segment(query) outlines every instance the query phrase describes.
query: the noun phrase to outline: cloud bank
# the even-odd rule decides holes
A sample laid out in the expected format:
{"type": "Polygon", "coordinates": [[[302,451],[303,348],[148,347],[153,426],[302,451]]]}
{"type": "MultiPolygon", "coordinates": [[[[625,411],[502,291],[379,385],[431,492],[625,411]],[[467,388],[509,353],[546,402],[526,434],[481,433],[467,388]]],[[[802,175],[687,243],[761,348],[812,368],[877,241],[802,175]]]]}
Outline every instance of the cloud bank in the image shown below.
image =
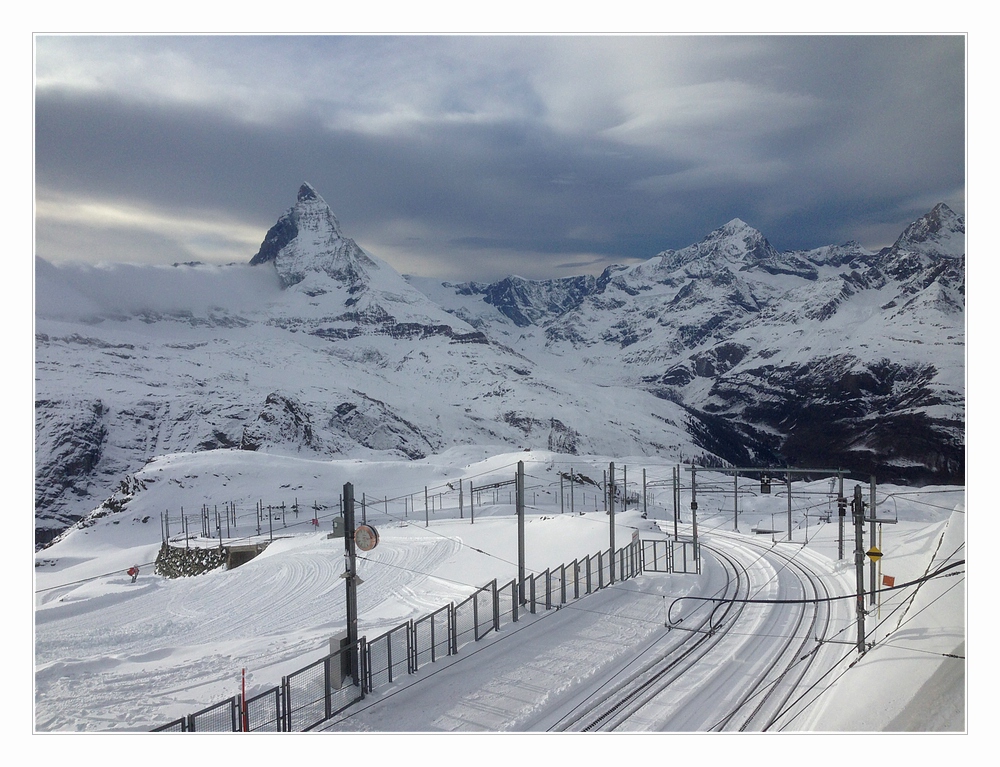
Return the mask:
{"type": "Polygon", "coordinates": [[[645,259],[665,249],[685,247],[736,216],[761,230],[780,249],[800,249],[858,239],[871,248],[890,244],[906,225],[941,201],[964,214],[965,39],[961,36],[334,36],[61,36],[36,39],[36,254],[52,261],[227,262],[250,260],[267,229],[293,203],[298,184],[308,179],[332,206],[347,235],[403,272],[453,279],[493,279],[512,273],[536,277],[645,259]]]}

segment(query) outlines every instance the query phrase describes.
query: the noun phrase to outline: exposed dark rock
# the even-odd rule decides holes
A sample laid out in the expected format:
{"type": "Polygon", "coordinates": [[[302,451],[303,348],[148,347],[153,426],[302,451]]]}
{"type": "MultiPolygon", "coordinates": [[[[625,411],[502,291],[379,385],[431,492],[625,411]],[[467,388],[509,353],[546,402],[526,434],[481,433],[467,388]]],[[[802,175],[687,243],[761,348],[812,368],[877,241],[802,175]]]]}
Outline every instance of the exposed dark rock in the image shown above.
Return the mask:
{"type": "Polygon", "coordinates": [[[46,510],[48,519],[46,524],[37,524],[41,521],[36,515],[36,544],[47,544],[59,531],[80,519],[82,515],[64,511],[70,498],[88,495],[95,478],[95,472],[102,457],[105,443],[108,437],[107,408],[100,399],[79,405],[75,403],[40,400],[35,402],[36,432],[36,449],[44,446],[44,450],[35,453],[43,457],[35,463],[35,508],[46,510]]]}
{"type": "Polygon", "coordinates": [[[298,235],[298,228],[292,217],[284,216],[268,230],[258,252],[250,261],[250,265],[258,265],[274,261],[279,251],[292,241],[298,235]]]}
{"type": "MultiPolygon", "coordinates": [[[[596,280],[589,276],[540,281],[531,281],[512,276],[478,289],[482,293],[485,302],[495,307],[520,328],[539,323],[546,318],[560,315],[579,306],[583,299],[595,291],[596,280]]],[[[474,283],[466,283],[466,295],[474,291],[474,283]]]]}
{"type": "Polygon", "coordinates": [[[254,422],[245,426],[240,443],[240,449],[254,451],[273,446],[292,447],[298,449],[307,448],[313,450],[320,450],[321,446],[315,434],[309,413],[296,399],[279,393],[271,393],[266,399],[263,408],[254,422]]]}
{"type": "Polygon", "coordinates": [[[394,450],[414,460],[422,458],[436,449],[436,445],[428,439],[416,425],[400,417],[385,403],[356,391],[356,401],[343,402],[336,406],[326,425],[328,429],[366,447],[377,450],[394,450]]]}

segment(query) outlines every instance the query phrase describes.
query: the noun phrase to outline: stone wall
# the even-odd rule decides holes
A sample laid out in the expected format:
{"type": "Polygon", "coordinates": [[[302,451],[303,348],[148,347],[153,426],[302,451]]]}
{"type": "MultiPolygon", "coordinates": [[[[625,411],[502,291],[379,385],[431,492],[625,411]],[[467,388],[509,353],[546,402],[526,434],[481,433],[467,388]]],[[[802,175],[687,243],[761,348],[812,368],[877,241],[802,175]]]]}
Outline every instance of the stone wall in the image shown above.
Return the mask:
{"type": "Polygon", "coordinates": [[[205,548],[187,548],[171,546],[167,544],[163,544],[157,556],[154,567],[154,572],[164,577],[171,578],[194,576],[225,566],[227,555],[225,548],[220,551],[219,547],[205,548]]]}
{"type": "Polygon", "coordinates": [[[253,544],[236,546],[191,547],[173,546],[165,543],[161,547],[154,565],[154,572],[164,577],[173,578],[196,576],[222,567],[233,569],[251,560],[266,548],[269,542],[262,542],[253,544]]]}

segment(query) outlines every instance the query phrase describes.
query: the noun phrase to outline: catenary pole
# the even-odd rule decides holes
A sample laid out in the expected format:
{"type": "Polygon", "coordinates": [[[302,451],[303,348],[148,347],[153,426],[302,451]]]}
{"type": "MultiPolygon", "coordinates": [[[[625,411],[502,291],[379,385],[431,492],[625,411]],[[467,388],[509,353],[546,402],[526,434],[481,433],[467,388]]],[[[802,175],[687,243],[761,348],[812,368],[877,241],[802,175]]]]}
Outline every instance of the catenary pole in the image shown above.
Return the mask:
{"type": "Polygon", "coordinates": [[[786,476],[787,506],[787,523],[788,529],[787,536],[787,540],[792,541],[792,484],[791,473],[787,471],[786,476]]]}
{"type": "Polygon", "coordinates": [[[350,659],[350,672],[355,686],[361,686],[358,641],[357,575],[356,570],[356,553],[354,537],[355,530],[354,515],[354,489],[352,483],[346,483],[343,488],[345,539],[345,555],[346,605],[348,644],[350,659]]]}
{"type": "MultiPolygon", "coordinates": [[[[876,529],[875,510],[876,506],[875,497],[875,477],[871,475],[869,489],[870,533],[870,547],[874,548],[876,544],[876,529]]],[[[869,566],[870,576],[870,591],[869,604],[874,606],[876,599],[876,592],[877,588],[876,575],[876,561],[872,559],[869,566]]]]}
{"type": "Polygon", "coordinates": [[[860,485],[856,485],[852,505],[852,512],[855,531],[855,552],[856,586],[857,646],[859,654],[864,654],[866,650],[865,644],[864,567],[864,559],[865,555],[863,543],[864,527],[864,502],[860,485]]]}
{"type": "Polygon", "coordinates": [[[647,494],[648,494],[646,478],[646,470],[647,469],[643,468],[642,473],[643,478],[642,482],[643,486],[643,516],[644,518],[648,515],[647,502],[647,494]]]}
{"type": "Polygon", "coordinates": [[[614,505],[615,495],[615,466],[612,461],[609,465],[608,503],[610,544],[610,556],[611,560],[610,577],[610,583],[615,583],[615,570],[614,566],[615,548],[615,509],[614,505]]]}
{"type": "Polygon", "coordinates": [[[691,497],[692,532],[693,540],[693,555],[695,560],[700,559],[700,554],[698,545],[697,524],[697,512],[698,506],[696,498],[696,476],[697,466],[692,464],[691,474],[692,478],[691,497]]]}
{"type": "Polygon", "coordinates": [[[525,604],[525,581],[526,577],[525,556],[525,515],[524,492],[524,465],[522,460],[517,463],[516,484],[516,504],[517,526],[518,560],[518,592],[519,604],[525,604]]]}
{"type": "Polygon", "coordinates": [[[844,495],[843,478],[842,472],[838,472],[838,560],[844,559],[844,546],[845,522],[847,502],[844,495]]]}
{"type": "Polygon", "coordinates": [[[738,473],[734,473],[734,531],[738,532],[739,528],[738,527],[738,473]]]}

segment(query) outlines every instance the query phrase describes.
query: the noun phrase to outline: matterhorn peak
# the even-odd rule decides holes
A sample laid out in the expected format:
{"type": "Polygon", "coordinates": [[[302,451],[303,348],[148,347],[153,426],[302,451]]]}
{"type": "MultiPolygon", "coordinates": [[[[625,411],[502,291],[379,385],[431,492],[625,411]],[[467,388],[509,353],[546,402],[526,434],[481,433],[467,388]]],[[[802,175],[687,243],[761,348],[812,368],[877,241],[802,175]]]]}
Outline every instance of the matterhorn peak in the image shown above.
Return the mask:
{"type": "Polygon", "coordinates": [[[307,182],[303,182],[298,191],[297,200],[300,202],[310,200],[322,200],[313,186],[307,182]]]}
{"type": "Polygon", "coordinates": [[[311,184],[304,182],[299,188],[295,205],[285,213],[267,233],[258,252],[250,261],[251,266],[272,262],[285,287],[300,284],[309,275],[323,274],[354,289],[360,281],[367,283],[369,270],[379,270],[379,265],[352,240],[343,236],[339,222],[328,205],[311,184]]]}

